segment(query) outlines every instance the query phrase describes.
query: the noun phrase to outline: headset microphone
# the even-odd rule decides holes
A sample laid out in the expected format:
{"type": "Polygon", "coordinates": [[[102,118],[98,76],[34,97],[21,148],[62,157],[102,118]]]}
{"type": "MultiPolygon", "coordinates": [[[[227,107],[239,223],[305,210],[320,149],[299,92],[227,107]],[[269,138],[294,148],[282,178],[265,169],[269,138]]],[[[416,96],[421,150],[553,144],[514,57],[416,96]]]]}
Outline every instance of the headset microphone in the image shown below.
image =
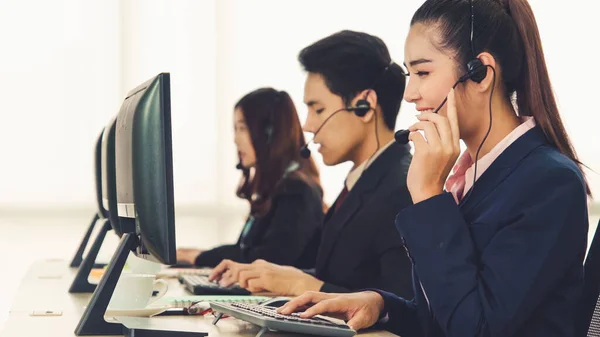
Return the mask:
{"type": "MultiPolygon", "coordinates": [[[[485,77],[485,72],[480,69],[487,70],[486,66],[482,64],[480,60],[476,59],[479,63],[477,65],[474,59],[470,63],[469,61],[468,67],[469,71],[464,75],[457,80],[452,87],[454,90],[458,84],[464,82],[469,79],[471,79],[479,84],[485,77]]],[[[395,132],[394,137],[396,141],[401,144],[407,144],[409,140],[410,131],[406,129],[402,129],[395,132]]],[[[445,97],[441,104],[432,112],[437,113],[443,106],[447,101],[447,97],[445,97]]]]}
{"type": "Polygon", "coordinates": [[[236,165],[236,169],[241,170],[245,169],[244,168],[241,162],[240,162],[236,165]]]}
{"type": "Polygon", "coordinates": [[[335,111],[324,121],[314,134],[312,139],[303,146],[301,147],[300,152],[300,156],[305,159],[307,159],[310,157],[311,153],[310,149],[308,147],[309,144],[315,139],[317,135],[320,131],[326,124],[331,118],[341,111],[351,111],[356,108],[352,107],[347,107],[335,111]]]}
{"type": "MultiPolygon", "coordinates": [[[[394,137],[396,141],[397,142],[401,144],[407,144],[409,140],[410,130],[406,129],[402,129],[395,132],[394,137]]],[[[443,106],[446,102],[447,100],[447,96],[442,102],[433,112],[434,113],[438,113],[438,112],[443,106]]],[[[454,89],[458,83],[462,82],[461,78],[454,84],[452,88],[454,89]]]]}
{"type": "Polygon", "coordinates": [[[308,159],[310,157],[311,153],[310,149],[308,149],[308,144],[307,142],[300,150],[300,156],[305,159],[308,159]]]}

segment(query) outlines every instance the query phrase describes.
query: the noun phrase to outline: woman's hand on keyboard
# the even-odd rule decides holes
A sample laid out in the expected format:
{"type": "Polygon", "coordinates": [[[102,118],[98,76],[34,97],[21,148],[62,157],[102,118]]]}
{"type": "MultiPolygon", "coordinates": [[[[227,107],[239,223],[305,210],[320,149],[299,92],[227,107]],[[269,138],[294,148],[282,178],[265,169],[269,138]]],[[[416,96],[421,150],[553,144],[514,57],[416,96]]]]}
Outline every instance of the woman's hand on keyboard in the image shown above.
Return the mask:
{"type": "Polygon", "coordinates": [[[382,297],[378,293],[370,291],[346,294],[331,294],[316,292],[308,292],[292,300],[277,310],[280,314],[288,315],[304,308],[309,307],[299,316],[303,318],[310,318],[319,314],[333,314],[336,316],[341,316],[348,321],[348,325],[356,331],[369,327],[375,324],[379,319],[384,307],[384,302],[382,297]]]}

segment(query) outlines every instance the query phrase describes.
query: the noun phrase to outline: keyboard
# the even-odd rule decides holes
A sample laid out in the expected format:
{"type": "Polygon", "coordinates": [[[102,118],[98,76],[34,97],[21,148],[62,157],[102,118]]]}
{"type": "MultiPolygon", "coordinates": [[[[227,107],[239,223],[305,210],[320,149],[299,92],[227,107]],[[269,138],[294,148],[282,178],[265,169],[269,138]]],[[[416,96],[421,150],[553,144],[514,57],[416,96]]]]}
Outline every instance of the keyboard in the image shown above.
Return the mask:
{"type": "MultiPolygon", "coordinates": [[[[342,337],[356,336],[356,331],[352,329],[342,321],[338,320],[329,319],[322,316],[316,316],[310,319],[301,318],[297,312],[290,315],[282,315],[276,312],[277,308],[273,307],[242,303],[237,302],[231,303],[220,303],[210,302],[211,307],[216,314],[223,314],[260,326],[264,331],[271,330],[323,336],[342,337]]],[[[218,323],[218,318],[214,323],[218,323]]]]}
{"type": "Polygon", "coordinates": [[[158,272],[156,275],[157,278],[179,278],[180,275],[187,274],[197,275],[204,276],[209,276],[212,270],[204,268],[200,269],[194,268],[165,268],[158,272]]]}
{"type": "Polygon", "coordinates": [[[236,285],[228,287],[223,287],[216,282],[209,281],[207,276],[190,274],[181,274],[179,277],[179,281],[183,284],[187,291],[195,295],[252,295],[249,291],[236,285]]]}

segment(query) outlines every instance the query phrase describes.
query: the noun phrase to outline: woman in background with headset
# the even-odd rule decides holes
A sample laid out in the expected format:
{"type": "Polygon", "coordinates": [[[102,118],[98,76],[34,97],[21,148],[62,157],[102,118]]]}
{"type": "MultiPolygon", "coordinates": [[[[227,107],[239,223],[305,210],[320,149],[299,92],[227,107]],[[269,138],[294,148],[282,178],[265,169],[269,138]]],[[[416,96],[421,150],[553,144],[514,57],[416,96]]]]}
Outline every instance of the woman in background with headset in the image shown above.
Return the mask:
{"type": "Polygon", "coordinates": [[[305,305],[313,305],[301,315],[307,317],[326,312],[342,313],[349,319],[348,325],[356,329],[368,327],[378,322],[392,332],[405,336],[570,336],[574,334],[578,303],[582,287],[588,225],[587,200],[590,192],[577,157],[561,121],[553,94],[535,18],[526,0],[428,0],[414,14],[405,46],[405,61],[411,76],[404,97],[417,106],[419,121],[406,132],[416,148],[406,181],[414,204],[400,211],[395,221],[413,263],[415,299],[404,299],[376,289],[347,295],[305,293],[278,310],[286,315],[305,305]],[[460,138],[467,144],[467,151],[458,159],[460,138]],[[455,162],[453,174],[447,179],[455,162]]]}
{"type": "Polygon", "coordinates": [[[243,173],[237,195],[250,203],[250,213],[236,244],[220,246],[210,250],[202,251],[197,249],[179,248],[177,254],[179,263],[189,263],[201,267],[214,267],[224,259],[247,263],[260,259],[279,264],[305,268],[314,267],[316,252],[306,250],[323,220],[324,214],[323,194],[319,181],[319,173],[313,160],[301,158],[298,150],[306,143],[294,103],[287,93],[270,88],[262,88],[249,93],[236,103],[234,111],[234,126],[235,142],[240,160],[238,167],[243,173]]]}

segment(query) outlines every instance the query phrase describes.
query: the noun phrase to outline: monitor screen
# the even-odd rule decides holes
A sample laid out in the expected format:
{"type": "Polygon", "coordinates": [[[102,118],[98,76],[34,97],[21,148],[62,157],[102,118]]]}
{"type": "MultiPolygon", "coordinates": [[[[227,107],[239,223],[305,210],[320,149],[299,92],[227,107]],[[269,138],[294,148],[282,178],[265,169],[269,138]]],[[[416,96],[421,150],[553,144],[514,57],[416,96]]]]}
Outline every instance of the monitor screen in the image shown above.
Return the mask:
{"type": "Polygon", "coordinates": [[[103,201],[104,190],[102,173],[103,169],[102,164],[102,143],[104,132],[104,128],[98,138],[96,144],[94,154],[94,166],[95,186],[97,206],[97,213],[100,219],[106,219],[108,215],[107,207],[105,205],[103,201]]]}
{"type": "Polygon", "coordinates": [[[142,257],[151,259],[164,264],[176,264],[174,213],[170,96],[170,74],[161,73],[130,91],[122,105],[117,117],[115,133],[115,151],[117,198],[117,210],[121,228],[126,232],[135,231],[140,240],[136,253],[142,257]]]}
{"type": "Polygon", "coordinates": [[[121,228],[117,210],[116,180],[115,163],[115,139],[116,115],[108,124],[105,128],[102,138],[101,158],[102,166],[102,171],[101,175],[102,181],[102,199],[103,207],[107,210],[108,218],[114,231],[119,237],[122,236],[123,231],[121,228]]]}

